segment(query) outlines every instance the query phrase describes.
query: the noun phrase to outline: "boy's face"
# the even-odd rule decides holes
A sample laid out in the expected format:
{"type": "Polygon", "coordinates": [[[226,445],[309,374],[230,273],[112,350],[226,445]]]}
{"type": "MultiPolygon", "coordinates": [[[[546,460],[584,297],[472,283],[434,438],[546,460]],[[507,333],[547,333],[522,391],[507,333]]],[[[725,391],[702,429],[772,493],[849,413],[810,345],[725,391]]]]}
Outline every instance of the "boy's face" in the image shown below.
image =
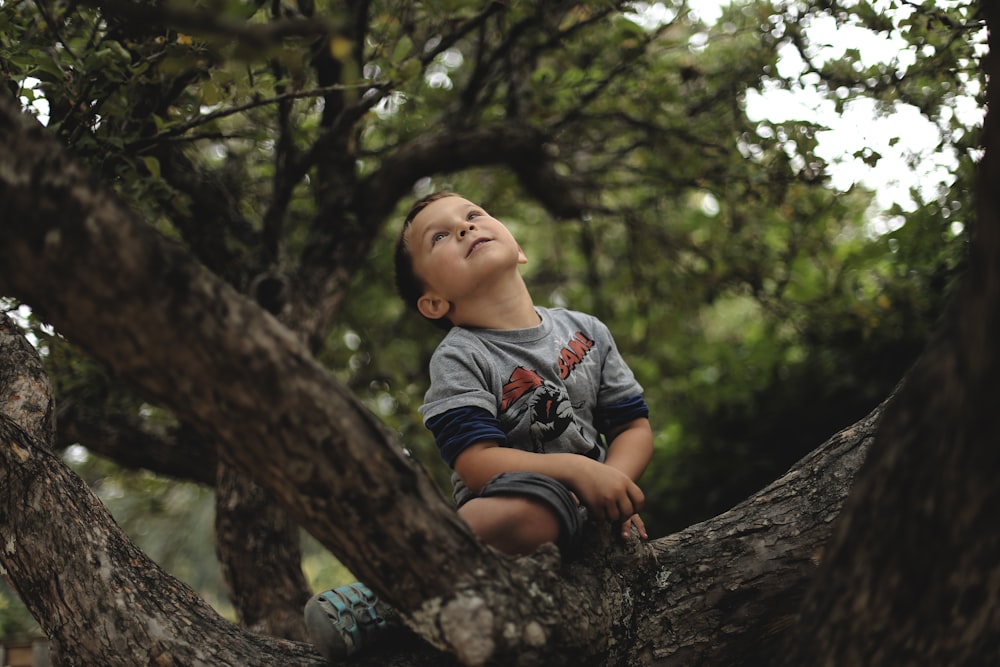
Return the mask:
{"type": "Polygon", "coordinates": [[[438,319],[447,315],[453,303],[478,296],[488,297],[488,290],[493,281],[527,261],[520,247],[505,225],[492,217],[481,207],[459,196],[448,196],[430,203],[415,216],[406,232],[405,240],[412,259],[413,269],[425,285],[424,295],[418,302],[418,308],[427,318],[438,319]]]}

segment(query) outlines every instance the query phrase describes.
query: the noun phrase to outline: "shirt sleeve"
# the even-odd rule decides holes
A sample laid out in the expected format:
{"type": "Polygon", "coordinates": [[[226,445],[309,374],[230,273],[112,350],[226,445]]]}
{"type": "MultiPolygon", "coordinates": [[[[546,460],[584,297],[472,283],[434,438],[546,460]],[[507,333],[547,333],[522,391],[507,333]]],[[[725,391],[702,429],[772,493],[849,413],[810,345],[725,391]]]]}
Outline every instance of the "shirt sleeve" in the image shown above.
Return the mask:
{"type": "Polygon", "coordinates": [[[433,433],[443,460],[452,468],[460,453],[473,444],[486,440],[492,440],[502,445],[506,443],[506,437],[497,418],[481,408],[471,407],[463,407],[450,410],[426,420],[426,425],[433,433]]]}
{"type": "MultiPolygon", "coordinates": [[[[597,320],[597,326],[607,351],[602,360],[601,377],[595,412],[595,418],[602,413],[606,415],[615,412],[636,399],[642,402],[643,389],[620,353],[612,335],[607,326],[597,320]]],[[[623,419],[622,423],[630,419],[623,419]]]]}
{"type": "Polygon", "coordinates": [[[428,419],[456,408],[469,407],[480,408],[495,417],[498,413],[498,399],[493,387],[493,373],[483,350],[476,347],[475,342],[450,334],[435,351],[429,365],[430,385],[425,395],[423,404],[419,410],[426,424],[428,419]]]}
{"type": "Polygon", "coordinates": [[[606,438],[609,432],[616,427],[639,418],[648,418],[649,414],[648,406],[644,399],[641,395],[635,395],[619,403],[607,406],[598,407],[595,413],[595,425],[599,432],[606,438]]]}

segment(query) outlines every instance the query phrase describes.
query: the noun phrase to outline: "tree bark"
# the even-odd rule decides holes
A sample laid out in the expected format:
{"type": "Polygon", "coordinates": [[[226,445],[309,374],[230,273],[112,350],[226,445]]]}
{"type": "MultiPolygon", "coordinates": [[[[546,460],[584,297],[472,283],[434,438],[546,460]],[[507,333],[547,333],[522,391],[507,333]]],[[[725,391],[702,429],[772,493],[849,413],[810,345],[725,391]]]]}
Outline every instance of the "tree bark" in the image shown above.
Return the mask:
{"type": "Polygon", "coordinates": [[[619,664],[669,667],[686,665],[741,666],[773,664],[780,652],[783,636],[795,623],[798,606],[807,584],[814,579],[831,528],[876,432],[883,406],[835,436],[793,466],[785,475],[726,513],[649,544],[649,557],[636,569],[631,596],[637,599],[632,644],[628,660],[619,664]]]}
{"type": "Polygon", "coordinates": [[[56,429],[54,405],[52,399],[52,389],[44,369],[37,361],[37,353],[4,312],[0,311],[0,411],[12,419],[31,437],[43,443],[49,443],[54,439],[56,429]]]}
{"type": "Polygon", "coordinates": [[[850,500],[840,517],[821,569],[810,590],[797,631],[790,638],[787,664],[839,665],[862,664],[873,666],[909,664],[970,665],[1000,664],[1000,534],[995,525],[1000,492],[996,479],[1000,458],[996,435],[1000,432],[1000,135],[997,117],[1000,69],[995,54],[996,4],[981,3],[990,27],[990,56],[984,60],[990,81],[983,138],[985,156],[980,165],[976,220],[972,221],[969,270],[941,328],[887,410],[869,461],[859,475],[850,500]]]}
{"type": "Polygon", "coordinates": [[[168,575],[133,545],[89,488],[51,450],[53,432],[51,392],[39,359],[5,314],[0,316],[0,399],[0,498],[1,570],[51,640],[55,665],[88,666],[98,664],[112,666],[202,664],[314,664],[320,662],[312,647],[251,636],[221,618],[193,591],[168,575]]]}
{"type": "Polygon", "coordinates": [[[242,623],[253,631],[275,637],[308,641],[302,611],[310,593],[300,565],[302,558],[297,524],[291,521],[281,505],[275,502],[265,490],[227,465],[220,464],[216,485],[216,533],[218,556],[230,589],[230,595],[242,623]]]}

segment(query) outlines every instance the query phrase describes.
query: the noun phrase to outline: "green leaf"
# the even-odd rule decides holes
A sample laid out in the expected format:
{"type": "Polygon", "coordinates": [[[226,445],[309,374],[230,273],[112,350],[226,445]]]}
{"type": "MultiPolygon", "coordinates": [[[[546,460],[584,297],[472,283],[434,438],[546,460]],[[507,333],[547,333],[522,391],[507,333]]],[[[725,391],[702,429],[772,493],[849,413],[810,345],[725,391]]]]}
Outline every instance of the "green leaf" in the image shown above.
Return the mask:
{"type": "Polygon", "coordinates": [[[161,178],[161,171],[159,162],[157,158],[150,156],[142,156],[141,158],[148,172],[155,178],[161,178]]]}
{"type": "Polygon", "coordinates": [[[413,40],[408,36],[404,35],[397,42],[393,51],[392,60],[398,63],[403,61],[410,53],[413,47],[413,40]]]}

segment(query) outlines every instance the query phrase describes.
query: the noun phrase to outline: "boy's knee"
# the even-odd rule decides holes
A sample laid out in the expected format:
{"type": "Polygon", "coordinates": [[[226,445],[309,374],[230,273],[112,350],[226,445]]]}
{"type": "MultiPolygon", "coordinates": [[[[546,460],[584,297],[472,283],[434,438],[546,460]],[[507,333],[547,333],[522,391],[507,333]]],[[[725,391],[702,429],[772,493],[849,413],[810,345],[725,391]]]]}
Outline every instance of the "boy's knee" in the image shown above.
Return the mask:
{"type": "Polygon", "coordinates": [[[549,477],[535,473],[514,472],[498,475],[485,486],[476,501],[504,500],[509,502],[478,502],[470,508],[471,500],[459,511],[476,533],[493,546],[501,548],[496,542],[507,538],[531,546],[521,553],[532,551],[543,543],[550,541],[555,542],[564,550],[574,547],[581,532],[583,520],[576,498],[565,485],[549,477]]]}
{"type": "Polygon", "coordinates": [[[554,513],[544,504],[528,498],[513,496],[497,496],[493,497],[478,497],[469,501],[458,510],[460,515],[478,537],[491,546],[511,555],[521,555],[531,553],[544,543],[560,541],[560,524],[554,513]]]}

